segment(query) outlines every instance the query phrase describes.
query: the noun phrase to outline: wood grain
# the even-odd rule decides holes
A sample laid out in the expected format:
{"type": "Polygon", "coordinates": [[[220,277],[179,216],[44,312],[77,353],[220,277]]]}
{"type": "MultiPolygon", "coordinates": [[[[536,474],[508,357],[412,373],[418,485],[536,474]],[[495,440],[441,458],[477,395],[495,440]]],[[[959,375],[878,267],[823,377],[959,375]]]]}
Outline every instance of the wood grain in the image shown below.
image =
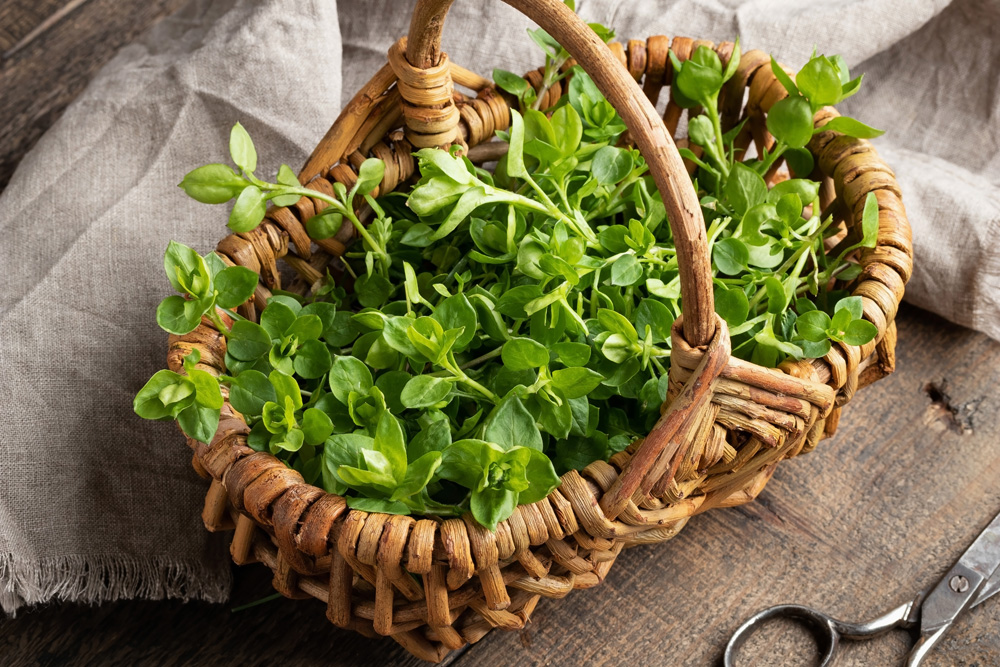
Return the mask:
{"type": "MultiPolygon", "coordinates": [[[[83,89],[99,68],[147,27],[184,4],[186,0],[90,0],[56,23],[11,57],[0,61],[0,191],[7,184],[16,166],[44,132],[59,118],[66,107],[83,89]]],[[[44,0],[32,3],[17,0],[0,4],[0,51],[7,50],[48,17],[65,5],[66,1],[44,0]]]]}

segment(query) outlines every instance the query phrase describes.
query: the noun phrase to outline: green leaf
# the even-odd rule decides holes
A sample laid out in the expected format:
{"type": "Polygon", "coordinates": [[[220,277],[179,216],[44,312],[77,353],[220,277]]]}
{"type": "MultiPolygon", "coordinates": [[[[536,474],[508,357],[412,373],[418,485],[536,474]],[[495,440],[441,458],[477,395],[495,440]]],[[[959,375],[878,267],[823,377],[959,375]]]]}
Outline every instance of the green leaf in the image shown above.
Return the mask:
{"type": "Polygon", "coordinates": [[[503,449],[484,441],[471,439],[457,440],[442,451],[442,461],[438,471],[439,477],[452,481],[468,489],[476,489],[484,476],[484,464],[488,466],[491,461],[499,460],[503,453],[503,449]]]}
{"type": "Polygon", "coordinates": [[[360,304],[365,307],[378,308],[382,306],[389,297],[392,291],[392,285],[387,279],[378,274],[367,274],[359,277],[355,283],[355,293],[360,304]]]}
{"type": "Polygon", "coordinates": [[[284,333],[285,336],[295,336],[300,342],[308,340],[315,340],[319,338],[323,331],[323,325],[322,321],[317,315],[307,314],[300,314],[284,333]]]}
{"type": "Polygon", "coordinates": [[[435,405],[445,400],[451,392],[454,383],[446,379],[427,375],[418,375],[408,381],[400,394],[400,401],[404,407],[414,409],[427,408],[435,405]]]}
{"type": "Polygon", "coordinates": [[[156,313],[156,321],[161,328],[169,333],[183,335],[191,332],[200,324],[202,315],[208,310],[198,312],[197,308],[188,307],[189,303],[197,305],[196,301],[186,301],[182,296],[174,295],[166,298],[159,304],[156,313]]]}
{"type": "Polygon", "coordinates": [[[445,330],[463,328],[463,332],[456,341],[455,350],[460,351],[464,350],[475,339],[478,326],[476,312],[465,294],[456,294],[445,299],[436,306],[432,317],[440,323],[445,330]]]}
{"type": "Polygon", "coordinates": [[[423,490],[431,480],[441,463],[442,455],[440,451],[430,451],[409,464],[402,482],[392,494],[391,499],[398,500],[412,496],[423,490]]]}
{"type": "Polygon", "coordinates": [[[560,484],[560,480],[556,473],[549,457],[537,450],[531,450],[529,459],[525,469],[525,475],[529,484],[528,488],[520,492],[518,499],[518,504],[529,504],[537,502],[543,499],[560,484]]]}
{"type": "Polygon", "coordinates": [[[712,65],[702,64],[694,58],[685,62],[676,77],[676,88],[687,98],[703,105],[714,99],[723,83],[723,77],[718,57],[714,52],[706,47],[699,47],[696,53],[702,49],[713,56],[715,60],[712,65]],[[718,62],[718,69],[713,65],[718,62]]]}
{"type": "Polygon", "coordinates": [[[314,408],[307,408],[303,413],[301,429],[304,435],[305,442],[311,445],[317,445],[323,443],[326,439],[332,435],[334,428],[332,421],[328,415],[321,410],[314,408]]]}
{"type": "Polygon", "coordinates": [[[376,513],[400,515],[410,515],[410,509],[407,505],[399,501],[394,501],[382,498],[350,497],[345,499],[348,506],[353,509],[371,513],[376,513]]]}
{"type": "Polygon", "coordinates": [[[188,376],[194,385],[196,390],[196,400],[200,405],[217,410],[221,408],[223,404],[223,398],[219,386],[218,379],[206,371],[198,370],[192,368],[188,371],[188,376]]]}
{"type": "Polygon", "coordinates": [[[368,158],[362,162],[358,174],[358,179],[351,191],[353,193],[369,194],[381,184],[384,174],[384,163],[379,158],[368,158]]]}
{"type": "Polygon", "coordinates": [[[739,288],[728,288],[720,287],[715,289],[715,310],[727,323],[731,327],[739,326],[746,321],[749,311],[749,301],[744,291],[739,288]]]}
{"type": "Polygon", "coordinates": [[[636,257],[630,253],[621,257],[615,261],[611,268],[611,284],[619,286],[627,286],[634,285],[641,281],[643,276],[643,270],[642,266],[636,257]]]}
{"type": "Polygon", "coordinates": [[[670,340],[670,331],[674,321],[674,316],[664,304],[655,299],[647,298],[641,300],[635,312],[635,327],[640,338],[645,339],[647,326],[652,332],[652,342],[656,344],[670,340]]]}
{"type": "Polygon", "coordinates": [[[246,172],[251,173],[255,171],[257,164],[257,155],[252,141],[249,135],[243,126],[238,121],[233,127],[231,131],[229,147],[231,156],[235,163],[246,172]]]}
{"type": "Polygon", "coordinates": [[[570,342],[560,342],[552,346],[552,349],[563,364],[568,367],[583,366],[587,364],[590,359],[592,351],[591,346],[584,343],[570,342]]]}
{"type": "Polygon", "coordinates": [[[837,303],[834,309],[835,314],[841,311],[847,311],[850,315],[850,320],[856,320],[863,317],[863,303],[860,296],[851,296],[840,299],[837,303]]]}
{"type": "Polygon", "coordinates": [[[230,381],[230,392],[229,399],[234,409],[247,417],[261,416],[265,402],[277,402],[277,395],[267,376],[256,370],[250,369],[242,372],[230,381]]]}
{"type": "Polygon", "coordinates": [[[561,391],[567,399],[579,398],[585,396],[595,389],[603,382],[604,378],[601,374],[584,367],[574,367],[553,371],[552,376],[552,384],[561,391]]]}
{"type": "Polygon", "coordinates": [[[266,196],[256,185],[247,185],[239,195],[230,214],[227,226],[233,231],[238,233],[251,231],[259,225],[266,213],[266,196]]]}
{"type": "Polygon", "coordinates": [[[737,238],[729,237],[715,243],[712,255],[716,265],[721,272],[735,277],[748,269],[749,251],[746,245],[737,238]]]}
{"type": "Polygon", "coordinates": [[[786,90],[790,96],[797,96],[799,91],[796,85],[772,55],[771,60],[771,69],[778,80],[786,90]]]}
{"type": "Polygon", "coordinates": [[[299,181],[294,171],[286,164],[282,164],[279,168],[277,175],[277,183],[290,187],[299,187],[300,185],[299,181]]]}
{"type": "Polygon", "coordinates": [[[272,342],[270,334],[260,325],[247,320],[238,320],[233,323],[230,336],[227,343],[227,350],[234,358],[244,361],[254,361],[266,355],[271,348],[272,342]]]}
{"type": "Polygon", "coordinates": [[[825,106],[835,104],[840,101],[842,85],[838,71],[826,56],[818,56],[811,59],[796,75],[796,82],[800,92],[808,98],[815,110],[825,106]]]}
{"type": "Polygon", "coordinates": [[[213,439],[218,428],[220,409],[205,406],[195,401],[178,414],[177,418],[178,424],[187,436],[209,445],[213,439]]]}
{"type": "Polygon", "coordinates": [[[336,207],[330,206],[321,212],[309,218],[306,223],[306,230],[309,237],[315,240],[321,240],[333,237],[338,233],[343,223],[343,215],[336,207]]]}
{"type": "Polygon", "coordinates": [[[879,210],[877,198],[874,192],[869,192],[866,197],[865,203],[862,216],[862,229],[863,237],[860,243],[861,247],[874,248],[877,244],[879,228],[879,210]]]}
{"type": "Polygon", "coordinates": [[[812,173],[815,165],[815,161],[811,152],[806,148],[788,148],[783,155],[783,156],[789,168],[794,175],[801,176],[807,176],[812,173]]]}
{"type": "Polygon", "coordinates": [[[831,344],[829,340],[824,338],[822,341],[813,341],[801,339],[792,342],[797,345],[802,349],[804,357],[810,359],[822,358],[831,350],[831,344]]]}
{"type": "Polygon", "coordinates": [[[783,285],[779,279],[772,275],[767,277],[764,282],[765,289],[768,302],[767,305],[767,312],[774,314],[779,314],[787,308],[788,302],[783,285]]]}
{"type": "Polygon", "coordinates": [[[492,76],[494,81],[498,87],[516,97],[520,97],[530,85],[528,81],[514,73],[501,69],[493,69],[492,76]]]}
{"type": "Polygon", "coordinates": [[[545,346],[529,338],[515,337],[507,341],[502,348],[501,357],[505,367],[513,371],[537,368],[546,365],[549,360],[549,351],[545,346]]]}
{"type": "Polygon", "coordinates": [[[840,116],[832,119],[825,125],[821,127],[818,131],[835,131],[852,137],[866,139],[874,138],[884,134],[884,130],[873,128],[855,119],[845,116],[840,116]]]}
{"type": "Polygon", "coordinates": [[[392,475],[398,485],[402,483],[407,469],[406,441],[399,421],[388,411],[384,411],[379,418],[375,431],[374,450],[382,454],[388,461],[391,467],[392,475]]]}
{"type": "Polygon", "coordinates": [[[768,193],[767,187],[762,177],[749,167],[738,161],[733,167],[724,189],[724,193],[733,209],[738,215],[742,216],[751,208],[765,201],[768,193]]]}
{"type": "Polygon", "coordinates": [[[859,319],[854,319],[847,327],[844,338],[844,342],[850,345],[862,345],[867,343],[874,339],[878,334],[878,330],[876,326],[867,320],[859,319]]]}
{"type": "Polygon", "coordinates": [[[450,422],[444,419],[432,423],[419,432],[411,441],[407,448],[408,460],[411,462],[429,452],[443,452],[452,444],[450,422]]]}
{"type": "Polygon", "coordinates": [[[295,373],[301,377],[307,379],[320,378],[330,370],[332,363],[332,358],[328,346],[317,340],[308,340],[303,343],[294,356],[293,365],[295,373]]]}
{"type": "Polygon", "coordinates": [[[604,146],[595,153],[592,162],[591,171],[598,182],[604,185],[614,185],[627,177],[633,168],[633,159],[629,151],[612,146],[604,146]]]}
{"type": "Polygon", "coordinates": [[[508,152],[506,158],[507,174],[512,177],[517,178],[528,178],[528,173],[524,163],[523,157],[524,135],[525,131],[523,118],[518,111],[511,109],[511,124],[509,146],[508,152]]]}
{"type": "Polygon", "coordinates": [[[152,376],[137,394],[134,400],[133,407],[135,413],[142,418],[153,420],[169,420],[176,419],[178,413],[195,401],[195,388],[192,382],[172,371],[166,370],[160,370],[152,376]]]}
{"type": "Polygon", "coordinates": [[[219,271],[215,278],[214,285],[217,292],[216,303],[223,308],[235,308],[242,304],[252,297],[258,282],[258,275],[250,269],[240,266],[231,266],[219,271]]]}
{"type": "Polygon", "coordinates": [[[276,393],[276,402],[284,407],[287,397],[296,410],[301,409],[303,404],[302,401],[301,391],[295,379],[288,375],[273,370],[269,375],[268,378],[276,393]]]}
{"type": "Polygon", "coordinates": [[[429,225],[425,223],[417,223],[405,231],[400,241],[402,244],[421,248],[429,246],[433,241],[434,229],[429,225]]]}
{"type": "Polygon", "coordinates": [[[250,183],[237,174],[232,168],[227,165],[215,163],[202,166],[186,174],[179,186],[190,197],[202,203],[211,204],[219,204],[224,203],[239,195],[243,188],[250,183]]]}
{"type": "Polygon", "coordinates": [[[825,312],[818,310],[812,310],[800,314],[796,322],[796,328],[799,336],[807,341],[820,342],[827,339],[827,331],[831,324],[831,318],[825,312]]]}
{"type": "Polygon", "coordinates": [[[518,494],[507,489],[498,489],[487,488],[480,491],[476,491],[472,493],[470,508],[476,521],[491,531],[495,531],[498,523],[510,517],[517,505],[518,494]]]}
{"type": "Polygon", "coordinates": [[[348,397],[351,391],[355,391],[366,396],[373,385],[371,373],[367,366],[361,360],[347,356],[336,356],[333,362],[329,377],[329,383],[331,392],[341,403],[348,404],[348,397]]]}
{"type": "Polygon", "coordinates": [[[496,444],[506,451],[518,446],[541,450],[543,445],[540,432],[533,418],[519,398],[515,395],[511,395],[502,401],[494,410],[486,424],[483,436],[485,440],[496,444]]]}
{"type": "Polygon", "coordinates": [[[560,107],[552,114],[551,123],[557,146],[563,156],[571,156],[576,152],[580,145],[583,130],[582,121],[579,115],[571,105],[566,104],[560,107]]]}
{"type": "Polygon", "coordinates": [[[767,114],[766,125],[769,132],[776,138],[782,141],[792,148],[801,148],[807,145],[813,133],[813,113],[812,108],[807,100],[800,96],[790,96],[775,103],[767,114]]]}
{"type": "Polygon", "coordinates": [[[297,317],[296,312],[286,304],[280,301],[270,301],[261,313],[260,322],[261,327],[265,330],[272,339],[278,339],[282,338],[295,321],[297,317]]]}
{"type": "Polygon", "coordinates": [[[515,319],[527,319],[528,315],[525,310],[525,305],[530,302],[542,296],[543,292],[541,286],[534,284],[529,285],[523,285],[515,287],[503,293],[496,305],[496,311],[503,315],[515,319]]]}
{"type": "Polygon", "coordinates": [[[189,294],[194,297],[201,297],[207,295],[210,285],[210,275],[205,261],[196,251],[185,245],[170,241],[164,255],[164,268],[171,285],[176,291],[189,294]]]}

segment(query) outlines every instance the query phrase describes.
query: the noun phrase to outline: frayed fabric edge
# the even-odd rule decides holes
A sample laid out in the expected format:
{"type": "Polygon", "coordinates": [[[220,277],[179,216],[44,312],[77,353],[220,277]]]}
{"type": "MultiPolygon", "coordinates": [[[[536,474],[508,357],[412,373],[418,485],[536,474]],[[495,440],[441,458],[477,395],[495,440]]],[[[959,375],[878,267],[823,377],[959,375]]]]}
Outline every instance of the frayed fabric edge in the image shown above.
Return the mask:
{"type": "Polygon", "coordinates": [[[89,556],[71,555],[40,559],[21,559],[10,553],[0,553],[0,609],[12,617],[20,607],[52,601],[94,603],[137,598],[156,600],[162,599],[199,600],[218,603],[228,601],[232,580],[228,563],[214,567],[197,560],[187,560],[158,556],[139,558],[126,555],[99,555],[89,556]]]}

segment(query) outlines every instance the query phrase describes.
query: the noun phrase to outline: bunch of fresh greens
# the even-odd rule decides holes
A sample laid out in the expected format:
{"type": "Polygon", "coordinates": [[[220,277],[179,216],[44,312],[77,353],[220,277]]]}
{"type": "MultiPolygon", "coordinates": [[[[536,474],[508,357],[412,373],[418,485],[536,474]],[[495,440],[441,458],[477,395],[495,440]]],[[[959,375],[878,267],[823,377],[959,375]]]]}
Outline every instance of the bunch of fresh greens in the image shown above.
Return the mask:
{"type": "MultiPolygon", "coordinates": [[[[542,32],[533,35],[546,52],[545,86],[568,77],[566,92],[550,110],[533,108],[543,96],[514,74],[497,71],[497,83],[521,99],[508,133],[497,133],[509,148],[491,174],[455,151],[424,149],[416,153],[421,177],[411,191],[371,197],[382,176],[382,163],[368,159],[350,192],[338,184],[335,197],[301,187],[284,165],[275,184],[255,179],[256,153],[242,126],[234,127],[231,153],[242,174],[222,164],[197,168],[180,184],[191,197],[213,204],[236,198],[229,226],[244,231],[260,223],[268,199],[282,206],[305,194],[329,205],[306,225],[312,238],[330,237],[347,218],[363,236],[360,247],[350,249],[341,264],[354,290],[327,283],[307,297],[277,292],[262,311],[258,325],[226,310],[235,323],[228,329],[215,310],[233,308],[251,295],[255,283],[217,259],[171,243],[165,265],[172,284],[188,297],[172,297],[160,325],[174,333],[186,333],[206,315],[227,338],[227,374],[217,379],[194,368],[197,357],[185,360],[186,375],[159,371],[136,397],[136,413],[151,419],[176,419],[189,436],[208,442],[221,405],[219,382],[228,385],[230,401],[250,425],[249,446],[271,452],[357,509],[450,516],[467,510],[491,530],[520,504],[538,501],[559,484],[557,472],[576,469],[620,451],[654,425],[666,396],[671,324],[681,311],[677,256],[662,201],[640,153],[620,143],[625,125],[588,76],[576,67],[563,71],[567,53],[542,32]],[[359,193],[375,216],[366,229],[355,213],[359,193]]],[[[704,46],[675,68],[674,99],[700,113],[690,120],[690,139],[703,153],[683,152],[698,167],[694,177],[708,226],[717,310],[730,326],[736,355],[770,367],[783,359],[824,355],[833,340],[858,345],[874,338],[875,327],[862,318],[860,301],[837,287],[858,271],[847,259],[857,247],[874,245],[878,210],[871,197],[864,208],[862,241],[832,258],[823,243],[835,230],[831,218],[821,219],[817,183],[804,178],[788,179],[769,189],[762,176],[783,156],[798,175],[813,170],[806,150],[814,111],[858,90],[840,59],[815,56],[793,81],[780,71],[790,96],[773,107],[766,121],[777,142],[766,154],[742,162],[733,147],[739,128],[721,128],[717,94],[739,66],[739,46],[726,67],[704,46]]],[[[843,117],[827,127],[860,136],[877,132],[843,117]]]]}

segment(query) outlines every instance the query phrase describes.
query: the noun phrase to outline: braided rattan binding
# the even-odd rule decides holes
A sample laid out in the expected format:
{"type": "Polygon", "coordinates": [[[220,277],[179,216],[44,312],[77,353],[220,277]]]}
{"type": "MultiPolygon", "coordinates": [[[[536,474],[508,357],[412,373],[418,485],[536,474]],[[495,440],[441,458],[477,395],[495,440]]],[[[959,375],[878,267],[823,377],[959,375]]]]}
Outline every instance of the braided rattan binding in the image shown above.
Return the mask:
{"type": "MultiPolygon", "coordinates": [[[[810,450],[835,431],[841,409],[857,389],[893,371],[896,336],[893,320],[913,263],[910,233],[895,176],[867,141],[821,131],[811,141],[824,209],[842,223],[849,244],[858,236],[864,197],[874,191],[880,208],[877,247],[860,251],[861,274],[847,287],[862,299],[864,316],[880,330],[877,339],[859,348],[837,343],[823,359],[787,362],[771,370],[729,356],[728,329],[711,311],[711,297],[691,296],[703,289],[707,255],[695,232],[688,235],[690,257],[684,317],[674,323],[668,399],[651,434],[613,457],[563,475],[561,486],[539,503],[521,506],[491,534],[468,517],[443,520],[368,513],[347,508],[344,499],[303,483],[302,477],[269,454],[254,452],[246,445],[247,425],[226,401],[216,438],[208,445],[190,440],[195,470],[212,481],[202,514],[208,530],[235,530],[231,551],[236,563],[262,562],[274,571],[274,587],[287,597],[314,597],[326,601],[328,618],[336,625],[371,635],[389,635],[417,657],[433,661],[496,628],[523,628],[540,596],[556,597],[601,583],[623,547],[671,539],[695,513],[750,502],[770,479],[779,461],[810,450]]],[[[315,189],[331,192],[334,180],[351,187],[362,159],[375,155],[387,164],[380,191],[391,191],[414,175],[414,147],[458,143],[486,159],[496,154],[488,139],[509,125],[509,101],[485,79],[450,62],[439,50],[440,23],[450,1],[419,2],[411,32],[416,42],[399,41],[389,52],[389,61],[349,103],[302,170],[300,179],[315,189]]],[[[216,250],[224,262],[250,267],[262,277],[254,298],[239,310],[253,319],[274,288],[306,294],[342,254],[353,233],[347,224],[335,238],[314,242],[305,233],[304,222],[324,205],[304,197],[295,206],[271,210],[258,230],[225,237],[216,250]],[[296,278],[282,286],[277,261],[290,265],[296,278]]],[[[628,89],[610,90],[624,79],[646,96],[622,117],[641,118],[668,89],[672,74],[668,48],[684,61],[701,44],[714,48],[725,64],[733,45],[657,36],[594,48],[580,61],[592,69],[596,52],[607,74],[594,76],[610,99],[620,101],[628,89]]],[[[720,107],[726,129],[748,118],[736,144],[761,150],[771,144],[763,114],[786,94],[760,51],[748,51],[723,93],[720,107]]],[[[201,350],[200,368],[215,374],[224,372],[225,340],[206,320],[191,335],[169,337],[168,365],[176,372],[192,347],[201,350]]],[[[565,34],[579,32],[581,23],[555,0],[511,0],[580,56],[578,44],[565,34]]],[[[668,100],[661,127],[675,135],[683,110],[668,100]]],[[[672,189],[663,199],[679,211],[694,191],[672,200],[672,189]]],[[[683,221],[679,212],[670,218],[676,225],[701,226],[700,214],[683,221]]],[[[819,127],[838,114],[829,107],[814,118],[819,127]]],[[[673,164],[673,144],[656,148],[666,152],[659,164],[673,164]]],[[[656,177],[661,184],[679,178],[672,170],[656,177]]],[[[553,103],[562,92],[558,85],[546,94],[553,103]]],[[[632,136],[651,146],[630,123],[632,136]]],[[[528,72],[528,79],[538,85],[539,73],[528,72]]]]}

